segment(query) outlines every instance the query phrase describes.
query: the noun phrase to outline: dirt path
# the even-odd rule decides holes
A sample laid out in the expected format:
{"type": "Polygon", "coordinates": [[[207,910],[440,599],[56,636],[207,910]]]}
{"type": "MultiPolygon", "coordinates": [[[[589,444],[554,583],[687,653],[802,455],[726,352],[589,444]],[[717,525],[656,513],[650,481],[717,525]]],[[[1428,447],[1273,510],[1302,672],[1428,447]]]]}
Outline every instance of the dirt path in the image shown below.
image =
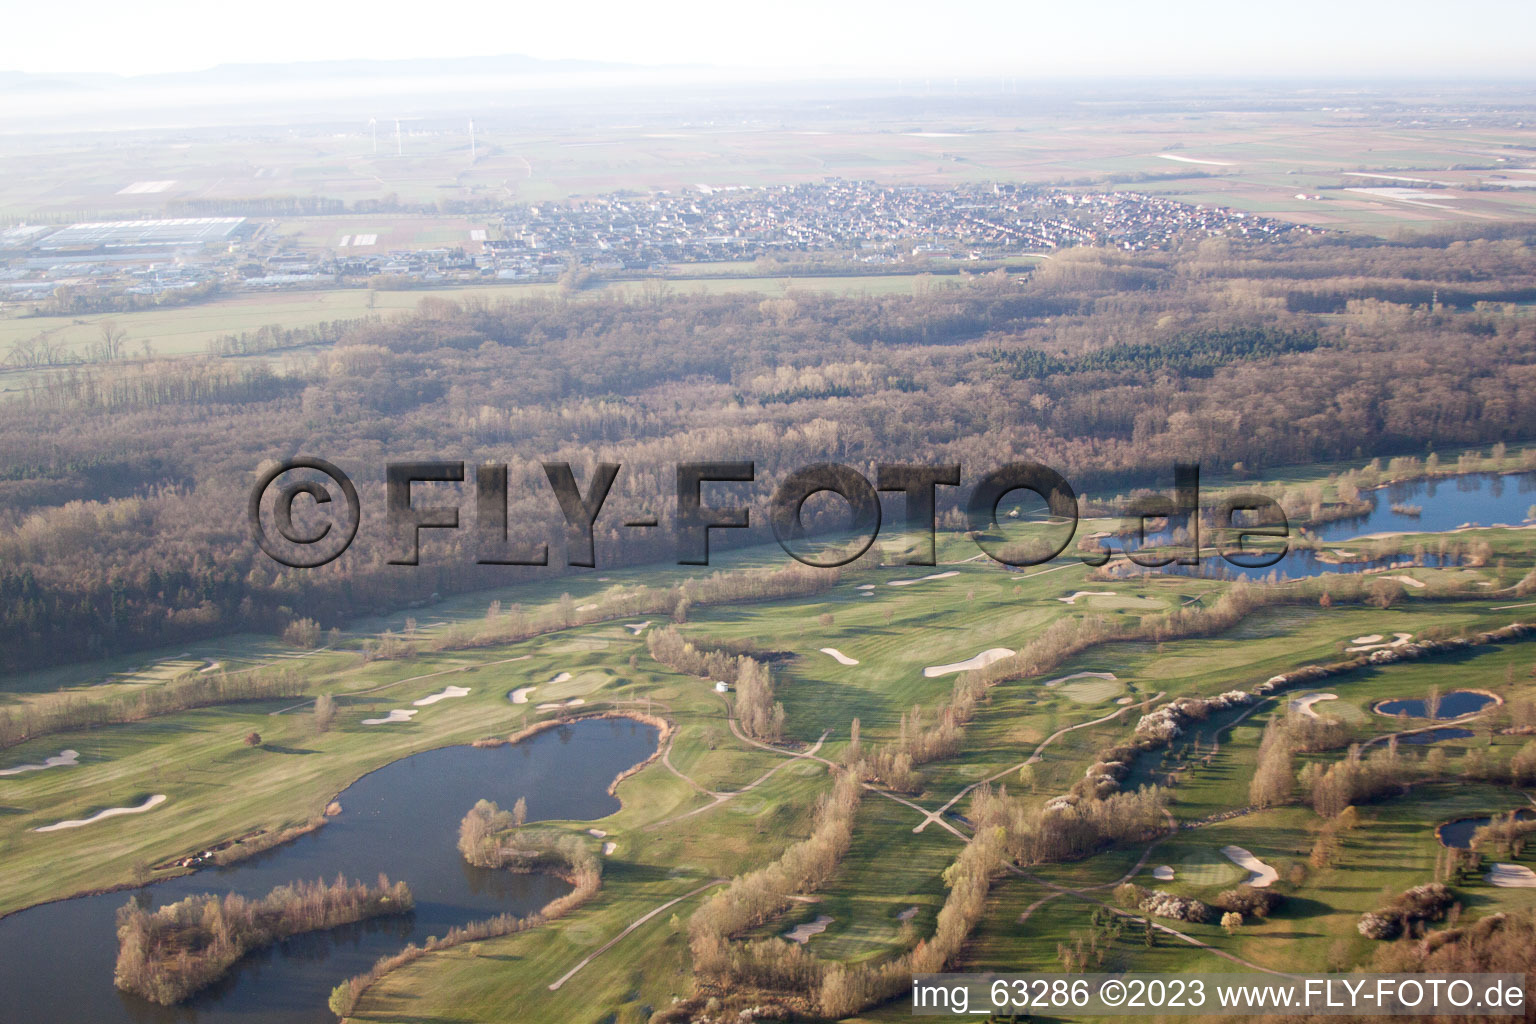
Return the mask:
{"type": "Polygon", "coordinates": [[[564,975],[548,986],[549,991],[556,991],[591,962],[653,918],[679,903],[711,888],[726,883],[727,879],[717,879],[662,904],[633,921],[617,935],[576,964],[564,975]]]}
{"type": "MultiPolygon", "coordinates": [[[[1042,741],[1028,759],[969,785],[965,787],[937,810],[931,812],[918,808],[925,816],[924,820],[912,829],[913,833],[922,833],[930,823],[944,824],[942,816],[969,793],[980,786],[994,782],[1040,760],[1045,749],[1056,740],[1069,732],[1107,722],[1119,717],[1136,705],[1126,705],[1103,717],[1060,729],[1042,741]]],[[[1162,698],[1166,692],[1161,692],[1149,699],[1154,701],[1162,698]]]]}
{"type": "MultiPolygon", "coordinates": [[[[713,809],[735,797],[742,795],[756,788],[780,770],[797,760],[810,759],[829,765],[833,763],[815,756],[832,730],[826,730],[811,748],[799,753],[775,751],[786,755],[787,759],[777,764],[741,789],[733,792],[711,792],[667,762],[669,768],[703,794],[713,797],[713,802],[684,813],[645,826],[645,830],[650,831],[713,809]]],[[[777,750],[771,746],[761,745],[770,750],[777,750]]],[[[731,723],[734,729],[736,724],[733,718],[731,723]]]]}

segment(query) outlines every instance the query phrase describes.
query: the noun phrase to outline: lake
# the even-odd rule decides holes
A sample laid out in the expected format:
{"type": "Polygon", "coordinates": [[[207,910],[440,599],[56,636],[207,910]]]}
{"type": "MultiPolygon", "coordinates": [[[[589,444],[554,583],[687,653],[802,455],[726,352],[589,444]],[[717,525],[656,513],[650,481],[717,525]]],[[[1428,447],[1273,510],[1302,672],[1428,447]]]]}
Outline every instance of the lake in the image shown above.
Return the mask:
{"type": "MultiPolygon", "coordinates": [[[[1347,541],[1378,533],[1441,533],[1467,526],[1522,525],[1531,506],[1536,504],[1536,473],[1525,472],[1510,474],[1477,473],[1437,479],[1425,479],[1362,492],[1362,497],[1374,503],[1370,513],[1325,523],[1310,532],[1322,543],[1349,551],[1347,541]],[[1393,506],[1418,506],[1417,516],[1393,511],[1393,506]]],[[[1290,551],[1272,567],[1238,567],[1219,557],[1203,558],[1200,567],[1167,566],[1164,572],[1233,578],[1240,576],[1261,580],[1273,573],[1280,578],[1298,578],[1334,573],[1357,573],[1376,566],[1371,562],[1337,562],[1320,560],[1312,550],[1290,551]]],[[[1432,551],[1425,556],[1425,565],[1435,566],[1439,561],[1432,551]]],[[[1167,529],[1152,539],[1165,539],[1172,534],[1167,529]]]]}
{"type": "MultiPolygon", "coordinates": [[[[487,748],[456,746],[411,755],[364,776],[338,795],[343,811],[318,831],[229,867],[204,870],[139,889],[136,896],[159,906],[203,892],[260,896],[284,882],[345,877],[372,883],[380,872],[409,884],[415,896],[414,913],[296,937],[243,959],[223,980],[176,1007],[161,1007],[117,991],[111,978],[116,957],[115,913],[135,892],[123,891],[44,904],[0,919],[0,1018],[33,1024],[335,1024],[326,1002],[332,987],[406,945],[503,912],[529,914],[570,889],[566,883],[546,875],[478,869],[465,864],[456,847],[459,821],[478,799],[491,799],[506,808],[525,795],[530,820],[587,820],[608,816],[620,807],[606,789],[618,774],[649,757],[657,749],[658,729],[626,719],[585,720],[543,732],[513,745],[487,748]]],[[[105,839],[112,825],[96,825],[105,839]]]]}

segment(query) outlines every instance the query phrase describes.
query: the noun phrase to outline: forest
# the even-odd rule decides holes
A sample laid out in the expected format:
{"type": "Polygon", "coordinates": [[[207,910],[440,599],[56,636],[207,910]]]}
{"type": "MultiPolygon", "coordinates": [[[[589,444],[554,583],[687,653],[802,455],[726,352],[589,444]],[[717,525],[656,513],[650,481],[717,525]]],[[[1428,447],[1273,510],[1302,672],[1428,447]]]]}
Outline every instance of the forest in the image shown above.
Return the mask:
{"type": "MultiPolygon", "coordinates": [[[[1161,253],[1066,250],[1027,274],[983,273],[944,283],[920,278],[910,295],[751,294],[579,293],[502,303],[424,298],[414,316],[325,325],[309,348],[280,352],[295,340],[277,333],[227,340],[200,359],[126,360],[60,370],[0,404],[0,672],[190,640],[239,629],[279,633],[304,618],[326,630],[352,618],[445,595],[564,572],[562,517],[540,463],[570,461],[583,489],[598,461],[624,464],[596,530],[599,566],[674,561],[675,464],[683,461],[755,461],[755,482],[712,486],[731,503],[763,508],[784,473],[821,461],[841,462],[871,475],[877,461],[961,463],[972,477],[1013,457],[1043,461],[1095,496],[1165,481],[1174,461],[1199,461],[1208,475],[1250,476],[1276,466],[1408,454],[1536,436],[1536,323],[1526,305],[1536,293],[1536,232],[1526,229],[1495,237],[1371,243],[1328,236],[1260,244],[1218,238],[1161,253]],[[552,542],[549,568],[475,565],[472,530],[425,532],[420,567],[393,566],[383,521],[385,461],[444,458],[508,464],[508,542],[552,542]],[[364,513],[356,544],[321,570],[286,570],[255,548],[243,514],[250,487],[264,467],[299,453],[332,460],[357,481],[364,513]],[[618,525],[634,514],[658,515],[661,528],[641,534],[618,525]]],[[[426,485],[420,499],[473,511],[472,485],[426,485]]],[[[939,488],[940,524],[961,528],[962,489],[939,488]]],[[[767,539],[757,517],[750,531],[715,532],[716,547],[767,539]]]]}

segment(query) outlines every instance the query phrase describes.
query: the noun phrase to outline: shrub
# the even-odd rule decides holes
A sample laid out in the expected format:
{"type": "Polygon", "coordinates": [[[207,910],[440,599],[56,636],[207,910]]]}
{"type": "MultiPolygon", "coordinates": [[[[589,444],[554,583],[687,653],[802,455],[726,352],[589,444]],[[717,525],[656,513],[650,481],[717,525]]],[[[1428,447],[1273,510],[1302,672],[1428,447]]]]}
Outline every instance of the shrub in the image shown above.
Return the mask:
{"type": "Polygon", "coordinates": [[[1213,902],[1218,909],[1258,918],[1265,918],[1283,902],[1284,898],[1281,894],[1268,889],[1257,889],[1248,885],[1242,885],[1234,889],[1221,892],[1213,902]]]}

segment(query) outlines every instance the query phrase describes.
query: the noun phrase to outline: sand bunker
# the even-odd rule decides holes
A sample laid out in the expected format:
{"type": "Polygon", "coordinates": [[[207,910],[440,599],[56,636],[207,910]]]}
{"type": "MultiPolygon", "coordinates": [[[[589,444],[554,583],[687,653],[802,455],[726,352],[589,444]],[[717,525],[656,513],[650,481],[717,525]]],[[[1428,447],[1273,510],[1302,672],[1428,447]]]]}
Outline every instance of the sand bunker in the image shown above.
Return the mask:
{"type": "Polygon", "coordinates": [[[949,664],[924,668],[924,677],[934,678],[953,673],[981,669],[1000,659],[1015,655],[1015,651],[1005,648],[991,648],[965,661],[949,664]]]}
{"type": "Polygon", "coordinates": [[[1249,851],[1241,847],[1231,845],[1220,848],[1220,853],[1250,873],[1244,883],[1256,888],[1265,888],[1277,881],[1279,876],[1276,869],[1260,860],[1249,851]]]}
{"type": "Polygon", "coordinates": [[[958,570],[947,571],[928,575],[920,578],[890,581],[888,586],[906,586],[927,581],[942,579],[952,577],[958,575],[958,570]]]}
{"type": "Polygon", "coordinates": [[[1049,688],[1053,688],[1076,679],[1085,678],[1092,678],[1118,682],[1116,674],[1108,672],[1081,672],[1049,680],[1042,685],[1049,688]]]}
{"type": "Polygon", "coordinates": [[[390,711],[387,716],[380,718],[364,719],[361,724],[368,725],[378,725],[408,722],[419,712],[415,709],[410,710],[396,709],[390,711]]]}
{"type": "Polygon", "coordinates": [[[1105,592],[1077,591],[1068,596],[1056,598],[1057,600],[1070,605],[1074,605],[1079,598],[1094,596],[1101,596],[1112,597],[1117,595],[1113,592],[1105,592]]]}
{"type": "Polygon", "coordinates": [[[577,706],[585,704],[584,698],[577,697],[563,702],[553,702],[541,704],[537,706],[537,710],[543,711],[560,709],[560,708],[577,706]]]}
{"type": "Polygon", "coordinates": [[[822,933],[834,919],[826,915],[817,916],[815,921],[802,924],[784,934],[784,937],[793,942],[804,944],[812,937],[822,933]]]}
{"type": "Polygon", "coordinates": [[[1318,693],[1309,695],[1290,701],[1290,708],[1312,718],[1319,718],[1317,712],[1313,709],[1313,705],[1321,701],[1338,699],[1337,694],[1331,693],[1318,693]]]}
{"type": "Polygon", "coordinates": [[[470,688],[450,685],[440,692],[414,701],[413,705],[417,707],[429,706],[446,699],[458,698],[466,696],[471,692],[470,688]]]}
{"type": "Polygon", "coordinates": [[[565,682],[570,680],[572,676],[570,672],[561,672],[549,681],[551,685],[565,682]]]}
{"type": "Polygon", "coordinates": [[[55,767],[66,766],[73,766],[78,764],[78,751],[71,749],[64,749],[57,755],[47,758],[41,764],[24,764],[8,769],[0,770],[0,777],[13,776],[33,771],[44,770],[55,767]]]}
{"type": "Polygon", "coordinates": [[[1354,638],[1351,642],[1354,644],[1372,644],[1380,642],[1385,638],[1382,634],[1371,634],[1354,638]]]}
{"type": "Polygon", "coordinates": [[[1233,166],[1233,162],[1188,157],[1166,153],[1156,154],[1161,159],[1190,164],[1214,166],[1233,166]]]}
{"type": "Polygon", "coordinates": [[[207,673],[215,671],[222,667],[222,662],[209,659],[205,659],[206,663],[205,667],[199,670],[200,673],[207,673]]]}
{"type": "Polygon", "coordinates": [[[1404,575],[1395,575],[1391,576],[1383,576],[1382,578],[1399,582],[1407,586],[1420,589],[1426,588],[1427,584],[1410,576],[1404,575]]]}
{"type": "Polygon", "coordinates": [[[856,585],[854,589],[861,591],[873,591],[875,588],[875,584],[859,584],[861,585],[856,585]]]}
{"type": "Polygon", "coordinates": [[[1379,634],[1372,634],[1378,639],[1362,641],[1358,637],[1353,646],[1346,647],[1346,653],[1355,653],[1384,648],[1396,648],[1404,646],[1413,639],[1413,633],[1398,632],[1393,634],[1394,638],[1392,641],[1384,641],[1379,634]]]}
{"type": "Polygon", "coordinates": [[[904,910],[897,915],[898,920],[905,922],[912,920],[919,912],[920,908],[917,906],[913,906],[904,910]]]}
{"type": "Polygon", "coordinates": [[[1536,873],[1524,865],[1498,863],[1491,866],[1485,877],[1490,884],[1499,887],[1536,887],[1536,873]]]}
{"type": "Polygon", "coordinates": [[[525,686],[514,690],[509,696],[513,704],[527,704],[529,699],[529,695],[537,688],[533,686],[525,686]]]}
{"type": "Polygon", "coordinates": [[[603,852],[605,856],[611,856],[617,848],[617,843],[610,841],[603,844],[603,852]]]}
{"type": "Polygon", "coordinates": [[[1115,703],[1118,705],[1128,705],[1134,703],[1134,698],[1129,696],[1124,696],[1117,699],[1115,703]]]}
{"type": "Polygon", "coordinates": [[[148,797],[140,806],[111,808],[100,811],[88,818],[62,821],[33,829],[34,832],[43,833],[76,828],[109,818],[146,812],[165,802],[167,798],[165,794],[156,794],[148,797]]]}
{"type": "Polygon", "coordinates": [[[828,655],[844,666],[855,666],[861,663],[857,660],[844,654],[838,649],[829,647],[820,648],[820,652],[828,655]]]}
{"type": "Polygon", "coordinates": [[[608,835],[605,830],[594,828],[588,828],[588,833],[594,837],[600,839],[604,838],[608,835]]]}
{"type": "Polygon", "coordinates": [[[639,636],[651,623],[649,619],[643,622],[631,624],[625,624],[625,628],[629,629],[634,635],[639,636]]]}
{"type": "Polygon", "coordinates": [[[578,612],[583,612],[596,609],[598,605],[593,603],[589,603],[578,606],[575,610],[578,612]]]}
{"type": "Polygon", "coordinates": [[[1175,876],[1174,868],[1170,865],[1161,865],[1154,868],[1152,874],[1154,879],[1158,881],[1172,881],[1175,876]]]}

